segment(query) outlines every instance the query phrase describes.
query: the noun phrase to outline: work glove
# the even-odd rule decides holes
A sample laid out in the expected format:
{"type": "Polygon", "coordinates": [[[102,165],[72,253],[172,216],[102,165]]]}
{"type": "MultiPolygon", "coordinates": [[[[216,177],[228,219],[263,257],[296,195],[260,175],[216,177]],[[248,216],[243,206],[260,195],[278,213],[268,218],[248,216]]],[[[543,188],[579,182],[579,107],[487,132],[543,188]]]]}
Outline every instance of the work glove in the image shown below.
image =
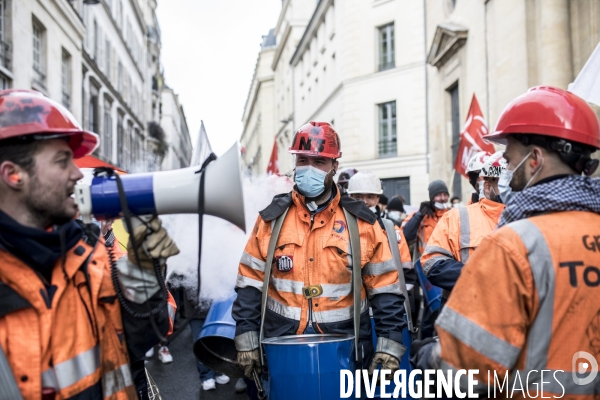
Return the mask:
{"type": "Polygon", "coordinates": [[[386,353],[380,352],[376,352],[372,361],[369,368],[368,373],[372,376],[378,365],[381,364],[381,369],[384,370],[384,369],[391,370],[392,374],[399,369],[399,360],[395,357],[386,353]]]}
{"type": "Polygon", "coordinates": [[[249,378],[249,379],[253,379],[252,371],[255,370],[260,375],[261,371],[259,350],[255,349],[250,351],[238,351],[237,356],[237,360],[239,364],[243,367],[245,376],[249,378]]]}
{"type": "Polygon", "coordinates": [[[433,217],[434,215],[434,210],[432,209],[431,202],[429,201],[425,201],[420,204],[419,212],[422,216],[426,216],[433,217]]]}
{"type": "Polygon", "coordinates": [[[152,270],[154,267],[154,259],[159,260],[162,264],[165,259],[180,252],[173,240],[168,236],[167,232],[162,226],[162,220],[155,216],[147,222],[142,220],[142,224],[133,229],[133,236],[138,247],[139,262],[136,257],[134,248],[130,237],[128,245],[128,255],[129,261],[143,268],[152,270]]]}
{"type": "Polygon", "coordinates": [[[412,341],[410,354],[412,358],[413,357],[417,355],[420,349],[431,343],[437,342],[437,338],[426,338],[424,339],[416,340],[412,341]]]}

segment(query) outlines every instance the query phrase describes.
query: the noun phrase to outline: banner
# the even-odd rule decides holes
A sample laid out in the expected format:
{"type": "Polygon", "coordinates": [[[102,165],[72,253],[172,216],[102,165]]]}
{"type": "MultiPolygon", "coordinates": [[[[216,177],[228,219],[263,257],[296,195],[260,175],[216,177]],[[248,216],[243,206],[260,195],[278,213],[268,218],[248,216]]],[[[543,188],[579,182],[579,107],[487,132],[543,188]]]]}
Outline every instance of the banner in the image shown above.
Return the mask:
{"type": "Polygon", "coordinates": [[[572,92],[590,103],[600,106],[600,42],[590,57],[573,83],[568,85],[568,91],[572,92]]]}
{"type": "Polygon", "coordinates": [[[275,139],[272,151],[269,162],[267,168],[267,174],[269,175],[274,174],[278,174],[279,173],[278,162],[278,153],[277,140],[275,139]]]}
{"type": "Polygon", "coordinates": [[[192,157],[191,161],[190,166],[201,165],[208,157],[212,152],[212,148],[209,140],[202,120],[201,125],[192,157]]]}
{"type": "Polygon", "coordinates": [[[468,178],[466,171],[467,166],[470,159],[475,153],[482,151],[487,151],[491,153],[495,152],[494,146],[490,143],[484,141],[482,137],[488,133],[487,125],[484,119],[478,102],[474,93],[465,124],[460,134],[460,141],[456,159],[454,165],[455,170],[462,175],[468,178]]]}

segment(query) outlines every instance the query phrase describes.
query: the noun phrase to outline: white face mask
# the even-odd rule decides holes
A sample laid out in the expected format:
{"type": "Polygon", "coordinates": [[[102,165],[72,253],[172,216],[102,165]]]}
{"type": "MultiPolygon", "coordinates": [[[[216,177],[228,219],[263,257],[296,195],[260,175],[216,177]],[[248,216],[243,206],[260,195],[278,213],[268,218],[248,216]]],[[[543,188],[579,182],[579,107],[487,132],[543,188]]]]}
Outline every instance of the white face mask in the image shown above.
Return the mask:
{"type": "Polygon", "coordinates": [[[461,202],[458,202],[453,204],[452,205],[453,208],[458,208],[462,206],[462,203],[461,202]]]}
{"type": "Polygon", "coordinates": [[[435,208],[440,210],[444,210],[448,208],[449,208],[448,203],[443,203],[435,202],[434,205],[435,208]]]}
{"type": "Polygon", "coordinates": [[[373,213],[377,213],[377,209],[376,206],[372,206],[374,207],[369,207],[369,208],[373,213]]]}
{"type": "Polygon", "coordinates": [[[479,182],[478,181],[479,191],[479,197],[480,199],[487,198],[487,196],[485,196],[484,186],[484,182],[483,180],[479,182]]]}
{"type": "Polygon", "coordinates": [[[388,214],[387,214],[390,219],[397,220],[397,221],[401,219],[400,218],[401,214],[400,211],[395,211],[396,210],[392,211],[388,211],[388,214]]]}
{"type": "MultiPolygon", "coordinates": [[[[512,192],[510,185],[514,174],[531,155],[533,151],[530,151],[519,163],[512,171],[507,168],[501,171],[498,183],[499,191],[499,195],[503,203],[506,204],[512,192]]],[[[542,166],[534,174],[527,183],[523,189],[524,190],[528,188],[532,181],[538,174],[541,170],[543,166],[543,158],[542,160],[542,166]]]]}

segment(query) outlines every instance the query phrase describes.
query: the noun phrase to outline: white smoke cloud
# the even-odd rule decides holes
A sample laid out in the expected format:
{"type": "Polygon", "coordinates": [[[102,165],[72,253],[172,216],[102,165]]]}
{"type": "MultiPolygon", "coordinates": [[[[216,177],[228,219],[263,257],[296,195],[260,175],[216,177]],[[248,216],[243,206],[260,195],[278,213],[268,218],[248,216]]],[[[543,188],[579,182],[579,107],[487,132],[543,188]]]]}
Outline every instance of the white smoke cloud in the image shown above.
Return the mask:
{"type": "MultiPolygon", "coordinates": [[[[254,226],[259,211],[265,208],[271,201],[274,195],[288,192],[292,189],[293,183],[288,177],[271,176],[259,178],[244,178],[243,183],[246,226],[247,234],[232,224],[222,219],[207,215],[203,219],[201,278],[201,285],[200,302],[207,305],[209,301],[224,300],[234,293],[235,285],[240,258],[254,226]]],[[[175,274],[185,277],[180,281],[177,279],[176,283],[189,288],[197,288],[198,230],[198,216],[194,214],[160,216],[164,225],[181,251],[179,255],[173,257],[168,260],[168,271],[169,277],[175,274]]]]}

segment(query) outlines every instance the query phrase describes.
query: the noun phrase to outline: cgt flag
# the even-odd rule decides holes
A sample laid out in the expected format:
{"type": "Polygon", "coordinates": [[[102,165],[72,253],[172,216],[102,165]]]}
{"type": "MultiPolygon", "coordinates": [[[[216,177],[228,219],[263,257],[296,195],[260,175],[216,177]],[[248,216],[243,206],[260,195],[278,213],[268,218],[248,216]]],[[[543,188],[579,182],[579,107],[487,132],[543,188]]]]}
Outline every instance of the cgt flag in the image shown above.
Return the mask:
{"type": "Polygon", "coordinates": [[[476,152],[483,151],[487,151],[491,153],[495,152],[494,145],[484,141],[482,137],[488,133],[488,129],[477,100],[474,93],[465,124],[460,134],[460,141],[456,159],[454,165],[455,170],[462,175],[468,178],[466,171],[467,166],[470,159],[476,152]]]}
{"type": "Polygon", "coordinates": [[[270,159],[267,168],[267,174],[270,175],[275,174],[279,174],[278,161],[278,153],[277,140],[275,140],[274,143],[270,159]]]}

